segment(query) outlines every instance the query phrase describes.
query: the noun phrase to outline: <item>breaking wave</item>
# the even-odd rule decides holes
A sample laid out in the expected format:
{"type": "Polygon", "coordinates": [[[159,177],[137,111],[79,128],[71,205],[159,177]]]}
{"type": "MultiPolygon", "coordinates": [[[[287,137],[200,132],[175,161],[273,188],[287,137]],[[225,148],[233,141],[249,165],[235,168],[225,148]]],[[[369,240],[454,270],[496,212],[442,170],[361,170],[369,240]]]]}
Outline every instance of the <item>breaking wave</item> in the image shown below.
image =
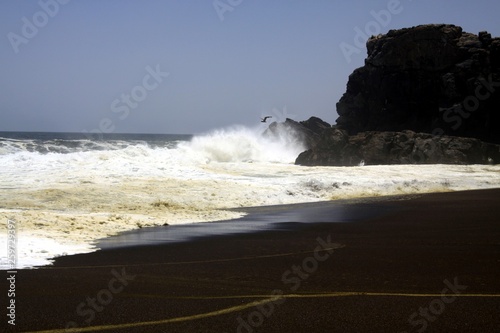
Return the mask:
{"type": "Polygon", "coordinates": [[[180,144],[179,148],[187,154],[198,159],[204,159],[208,162],[263,162],[286,163],[293,163],[298,154],[306,149],[296,133],[289,131],[282,130],[276,135],[268,135],[259,128],[251,128],[238,126],[226,129],[216,130],[212,132],[194,137],[190,142],[180,144]]]}

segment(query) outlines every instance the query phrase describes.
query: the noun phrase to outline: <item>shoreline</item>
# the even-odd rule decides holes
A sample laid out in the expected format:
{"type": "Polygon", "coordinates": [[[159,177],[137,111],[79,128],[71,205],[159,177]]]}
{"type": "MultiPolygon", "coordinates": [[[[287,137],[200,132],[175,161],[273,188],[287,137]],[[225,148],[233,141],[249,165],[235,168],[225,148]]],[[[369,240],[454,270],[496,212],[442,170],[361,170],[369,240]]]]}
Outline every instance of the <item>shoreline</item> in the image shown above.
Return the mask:
{"type": "Polygon", "coordinates": [[[497,310],[500,305],[500,290],[498,256],[500,189],[486,190],[427,194],[408,200],[391,200],[383,203],[391,208],[389,213],[351,223],[317,222],[314,210],[304,211],[305,223],[287,223],[286,228],[199,238],[193,241],[111,249],[85,254],[57,258],[54,265],[35,270],[18,270],[16,288],[18,325],[16,329],[23,331],[63,332],[68,322],[89,331],[142,332],[249,332],[244,327],[260,332],[333,332],[416,331],[426,324],[431,332],[463,328],[470,332],[491,332],[500,326],[497,310]],[[113,298],[103,298],[115,273],[127,277],[119,292],[110,294],[113,298]],[[103,311],[94,311],[84,302],[88,296],[101,301],[103,311]],[[430,309],[433,321],[419,315],[419,308],[430,309]],[[88,313],[94,313],[92,317],[76,311],[80,303],[88,313]],[[283,294],[281,298],[271,298],[274,292],[283,294]],[[454,286],[457,293],[451,293],[449,285],[454,286]]]}
{"type": "MultiPolygon", "coordinates": [[[[280,204],[221,209],[221,214],[232,215],[236,218],[208,221],[176,224],[163,226],[158,224],[146,225],[147,226],[136,225],[118,229],[112,225],[113,232],[99,231],[104,237],[93,237],[82,243],[64,239],[64,233],[44,229],[26,231],[22,226],[18,236],[19,249],[42,254],[37,257],[30,256],[27,252],[22,253],[24,258],[22,267],[18,263],[18,269],[37,269],[52,265],[60,257],[91,253],[114,247],[138,246],[167,241],[174,242],[180,242],[201,237],[220,234],[243,233],[276,228],[280,228],[280,223],[286,222],[290,218],[297,218],[297,215],[306,214],[308,210],[323,209],[327,211],[335,206],[338,210],[337,217],[343,219],[341,211],[349,207],[355,210],[356,205],[367,205],[395,201],[408,200],[435,193],[450,193],[489,190],[487,189],[471,189],[473,190],[419,193],[397,194],[348,198],[286,204],[280,204]],[[46,256],[47,250],[57,253],[55,256],[46,256]],[[290,215],[290,211],[297,211],[294,215],[290,215]]],[[[111,214],[90,214],[93,223],[97,223],[101,226],[104,222],[94,221],[95,216],[107,217],[111,214]]],[[[345,218],[352,219],[355,213],[358,219],[364,217],[354,211],[347,213],[345,218]]],[[[0,271],[5,271],[9,268],[0,266],[0,271]]],[[[26,211],[21,213],[30,215],[30,211],[26,211]]],[[[84,227],[82,236],[88,231],[84,227]]],[[[63,212],[55,215],[69,215],[63,212]]],[[[378,213],[383,213],[380,208],[377,208],[378,213]]],[[[44,212],[49,215],[55,212],[44,212]]],[[[41,225],[48,227],[42,221],[41,225]]]]}
{"type": "MultiPolygon", "coordinates": [[[[20,178],[22,168],[3,180],[10,187],[0,193],[0,220],[14,220],[19,227],[20,246],[18,268],[50,264],[50,258],[68,254],[96,251],[95,244],[97,240],[129,230],[155,226],[226,220],[242,216],[242,210],[233,207],[241,207],[326,201],[350,198],[363,198],[399,194],[414,194],[500,187],[499,166],[467,165],[406,165],[348,167],[302,167],[288,164],[260,162],[252,163],[207,163],[191,160],[176,150],[148,151],[144,160],[137,158],[136,153],[145,153],[136,146],[130,152],[118,151],[95,152],[77,154],[30,156],[34,163],[43,162],[43,168],[34,172],[24,160],[28,179],[35,180],[34,186],[20,178]],[[164,158],[173,158],[178,162],[164,166],[164,158]],[[128,166],[123,169],[116,169],[117,164],[128,166]]],[[[0,267],[7,267],[2,257],[0,267]]]]}
{"type": "MultiPolygon", "coordinates": [[[[156,244],[164,242],[184,242],[199,238],[237,233],[249,233],[280,228],[294,215],[295,223],[300,223],[300,215],[307,214],[308,210],[324,210],[331,212],[335,209],[338,222],[343,222],[347,219],[352,220],[358,220],[366,216],[367,212],[359,213],[355,211],[355,205],[368,205],[386,201],[390,199],[399,199],[406,200],[423,194],[408,194],[406,195],[394,195],[321,201],[233,208],[223,210],[241,216],[236,218],[211,221],[186,223],[162,226],[162,225],[142,227],[120,231],[103,238],[96,238],[85,244],[62,243],[49,232],[44,236],[33,236],[31,232],[26,233],[23,229],[18,235],[18,248],[38,252],[48,248],[55,249],[62,254],[49,258],[23,261],[26,267],[21,267],[17,269],[39,269],[53,264],[55,260],[61,257],[90,253],[112,248],[129,247],[156,244]]],[[[381,208],[371,208],[370,211],[380,214],[381,208]]],[[[0,267],[0,271],[6,271],[10,269],[0,267]]],[[[326,221],[331,217],[327,217],[323,219],[326,221]]]]}
{"type": "Polygon", "coordinates": [[[97,240],[95,245],[101,250],[114,249],[194,241],[208,237],[213,237],[277,230],[285,230],[293,224],[302,223],[311,223],[310,216],[314,214],[314,223],[349,223],[378,217],[390,212],[394,211],[394,207],[385,206],[384,202],[404,200],[410,200],[425,194],[411,194],[407,195],[393,195],[374,197],[346,199],[300,203],[237,208],[227,209],[231,211],[242,213],[241,217],[227,220],[164,226],[155,226],[125,231],[112,236],[97,240]]]}

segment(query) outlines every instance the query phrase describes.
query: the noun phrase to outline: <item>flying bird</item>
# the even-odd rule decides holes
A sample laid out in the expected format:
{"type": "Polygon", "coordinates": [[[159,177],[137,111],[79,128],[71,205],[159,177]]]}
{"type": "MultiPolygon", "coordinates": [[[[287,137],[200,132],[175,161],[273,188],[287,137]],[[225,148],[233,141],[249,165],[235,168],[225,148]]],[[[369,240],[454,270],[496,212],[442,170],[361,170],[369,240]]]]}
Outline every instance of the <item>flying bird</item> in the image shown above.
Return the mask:
{"type": "Polygon", "coordinates": [[[263,118],[261,118],[261,122],[264,123],[266,122],[268,118],[272,118],[272,116],[266,116],[263,118]]]}

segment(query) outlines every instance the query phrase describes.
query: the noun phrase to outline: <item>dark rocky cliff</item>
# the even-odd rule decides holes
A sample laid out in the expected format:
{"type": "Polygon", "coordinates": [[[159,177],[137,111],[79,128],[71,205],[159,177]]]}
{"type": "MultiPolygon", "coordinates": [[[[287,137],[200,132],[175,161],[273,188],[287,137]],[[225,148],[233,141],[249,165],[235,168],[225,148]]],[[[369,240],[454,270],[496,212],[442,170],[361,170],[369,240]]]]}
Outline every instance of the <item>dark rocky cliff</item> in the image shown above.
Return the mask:
{"type": "Polygon", "coordinates": [[[367,43],[368,56],[363,67],[357,69],[350,75],[345,93],[337,104],[338,119],[337,125],[351,134],[367,131],[396,131],[409,130],[420,132],[477,138],[489,142],[500,143],[500,38],[493,38],[486,32],[482,32],[477,35],[463,32],[461,27],[450,25],[424,25],[411,28],[390,31],[386,34],[370,38],[367,43]]]}
{"type": "Polygon", "coordinates": [[[349,77],[346,92],[337,104],[338,119],[336,127],[324,130],[310,141],[310,148],[297,158],[296,164],[313,165],[401,164],[440,163],[453,164],[500,163],[500,146],[493,143],[500,143],[500,38],[492,38],[488,32],[481,32],[477,35],[465,32],[457,25],[426,25],[390,31],[386,34],[370,38],[367,43],[368,56],[363,67],[356,69],[349,77]]]}

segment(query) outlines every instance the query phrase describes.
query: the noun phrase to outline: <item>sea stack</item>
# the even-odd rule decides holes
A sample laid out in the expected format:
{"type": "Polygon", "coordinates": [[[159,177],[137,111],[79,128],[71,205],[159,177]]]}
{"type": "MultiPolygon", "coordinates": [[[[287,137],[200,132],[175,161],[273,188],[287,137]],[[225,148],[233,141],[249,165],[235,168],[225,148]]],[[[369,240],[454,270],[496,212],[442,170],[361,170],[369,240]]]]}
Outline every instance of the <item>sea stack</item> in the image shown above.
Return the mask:
{"type": "Polygon", "coordinates": [[[364,66],[357,69],[349,76],[346,91],[337,104],[338,117],[336,128],[325,132],[318,144],[300,155],[295,163],[305,165],[357,165],[362,159],[367,164],[446,163],[460,164],[479,163],[499,163],[500,146],[492,144],[500,144],[500,38],[492,38],[488,31],[475,34],[464,32],[460,26],[442,24],[432,24],[390,31],[384,35],[372,36],[367,42],[367,56],[364,66]]]}

